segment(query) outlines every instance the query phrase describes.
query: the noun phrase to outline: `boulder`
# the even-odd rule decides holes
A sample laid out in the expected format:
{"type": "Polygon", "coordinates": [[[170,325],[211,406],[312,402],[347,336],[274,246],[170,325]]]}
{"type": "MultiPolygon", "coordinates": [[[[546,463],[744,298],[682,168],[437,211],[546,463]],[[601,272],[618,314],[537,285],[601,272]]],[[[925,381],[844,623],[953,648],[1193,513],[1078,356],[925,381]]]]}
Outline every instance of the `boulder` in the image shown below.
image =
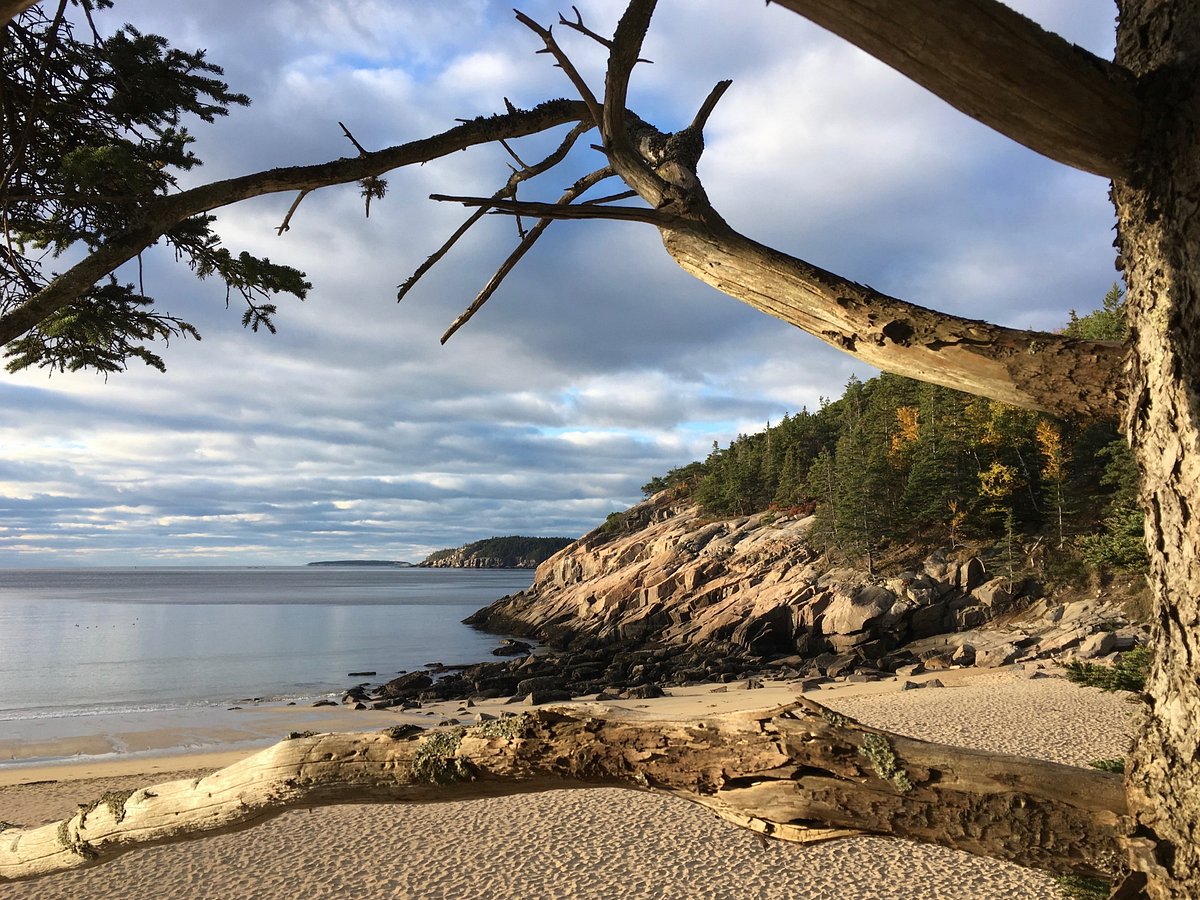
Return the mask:
{"type": "Polygon", "coordinates": [[[626,699],[651,699],[665,696],[665,693],[661,687],[654,683],[646,683],[631,688],[622,693],[622,697],[626,699]]]}
{"type": "Polygon", "coordinates": [[[396,697],[415,692],[430,687],[433,683],[432,677],[424,672],[413,672],[388,681],[378,690],[377,695],[385,698],[396,697]]]}
{"type": "Polygon", "coordinates": [[[999,646],[977,650],[975,665],[982,668],[998,667],[1010,664],[1020,656],[1022,651],[1011,643],[1004,643],[999,646]]]}
{"type": "Polygon", "coordinates": [[[554,676],[537,676],[521,680],[516,685],[514,694],[520,696],[527,695],[535,691],[558,691],[562,689],[561,679],[554,676]]]}
{"type": "Polygon", "coordinates": [[[896,596],[885,588],[874,585],[865,585],[855,589],[835,592],[831,602],[825,611],[822,623],[822,632],[826,635],[848,635],[862,631],[874,620],[885,614],[895,602],[896,596]]]}
{"type": "Polygon", "coordinates": [[[976,654],[976,650],[971,644],[963,643],[958,646],[951,655],[951,662],[957,665],[967,666],[971,666],[975,664],[976,654]]]}
{"type": "Polygon", "coordinates": [[[506,639],[502,641],[500,646],[493,649],[492,654],[496,656],[513,656],[526,654],[533,649],[529,643],[514,639],[506,639]]]}
{"type": "Polygon", "coordinates": [[[954,583],[961,591],[968,592],[985,582],[986,570],[982,561],[977,557],[973,557],[965,562],[959,564],[955,572],[954,583]]]}
{"type": "Polygon", "coordinates": [[[1083,640],[1079,645],[1077,655],[1082,658],[1089,659],[1106,655],[1118,649],[1118,637],[1114,632],[1101,631],[1083,640]]]}
{"type": "Polygon", "coordinates": [[[1012,594],[1004,577],[996,577],[982,584],[972,590],[973,596],[981,603],[995,612],[1003,609],[1011,602],[1012,594]]]}

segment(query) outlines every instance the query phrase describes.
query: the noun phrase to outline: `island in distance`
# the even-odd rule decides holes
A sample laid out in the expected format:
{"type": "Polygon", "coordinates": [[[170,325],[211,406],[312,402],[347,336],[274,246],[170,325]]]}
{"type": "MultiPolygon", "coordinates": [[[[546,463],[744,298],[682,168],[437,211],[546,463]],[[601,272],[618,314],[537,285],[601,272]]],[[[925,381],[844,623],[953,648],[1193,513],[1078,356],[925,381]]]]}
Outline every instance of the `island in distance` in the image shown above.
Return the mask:
{"type": "Polygon", "coordinates": [[[441,550],[432,553],[418,565],[424,567],[482,568],[535,568],[552,555],[573,542],[572,538],[552,537],[505,536],[488,538],[459,547],[441,550]]]}
{"type": "Polygon", "coordinates": [[[318,567],[322,566],[329,567],[395,567],[400,568],[413,567],[412,563],[404,561],[380,560],[331,560],[329,561],[318,561],[307,563],[308,566],[318,567]]]}

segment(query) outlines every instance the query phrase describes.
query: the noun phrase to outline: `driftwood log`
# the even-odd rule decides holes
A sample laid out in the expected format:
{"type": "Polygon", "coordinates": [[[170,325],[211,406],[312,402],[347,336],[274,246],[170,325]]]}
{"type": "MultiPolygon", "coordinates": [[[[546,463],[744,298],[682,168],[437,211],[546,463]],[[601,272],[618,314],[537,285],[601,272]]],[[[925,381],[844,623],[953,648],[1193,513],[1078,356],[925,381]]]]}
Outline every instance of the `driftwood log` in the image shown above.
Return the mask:
{"type": "Polygon", "coordinates": [[[375,733],[296,735],[207,777],[169,782],[91,799],[68,819],[38,827],[0,826],[0,882],[30,879],[55,872],[98,865],[131,850],[246,828],[289,809],[353,802],[435,802],[576,787],[616,786],[666,792],[696,802],[738,825],[784,841],[815,841],[868,832],[927,842],[1056,872],[1112,877],[1120,867],[1117,827],[1125,808],[1121,777],[1094,770],[926,742],[870,728],[803,698],[798,703],[772,710],[691,721],[625,721],[580,710],[538,710],[465,728],[408,734],[416,726],[402,726],[375,733]]]}

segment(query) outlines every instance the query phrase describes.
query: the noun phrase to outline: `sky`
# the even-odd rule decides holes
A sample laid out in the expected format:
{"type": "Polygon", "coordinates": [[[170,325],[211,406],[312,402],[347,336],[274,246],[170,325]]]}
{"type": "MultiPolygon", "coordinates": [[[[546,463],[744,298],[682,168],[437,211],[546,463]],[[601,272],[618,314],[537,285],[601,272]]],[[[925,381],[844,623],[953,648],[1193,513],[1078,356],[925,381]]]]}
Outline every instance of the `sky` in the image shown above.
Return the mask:
{"type": "MultiPolygon", "coordinates": [[[[577,537],[641,498],[641,484],[785,415],[838,396],[851,374],[867,379],[875,370],[687,276],[670,260],[653,228],[642,223],[556,222],[480,313],[443,347],[438,339],[517,242],[511,219],[486,218],[398,305],[394,291],[468,214],[460,206],[429,201],[428,194],[490,195],[507,178],[509,158],[500,147],[484,147],[388,175],[389,191],[366,218],[355,186],[324,188],[305,199],[285,236],[275,234],[293,196],[276,195],[215,211],[224,244],[303,269],[314,286],[306,302],[281,298],[276,335],[244,331],[220,284],[198,280],[161,247],[143,257],[145,288],[166,309],[198,325],[204,340],[173,341],[163,352],[166,374],[136,364],[118,375],[0,373],[0,566],[293,565],[322,559],[367,558],[418,561],[433,550],[506,533],[577,537]]],[[[1113,215],[1106,181],[1053,163],[986,129],[848,44],[781,8],[743,0],[662,0],[634,75],[629,105],[666,132],[683,126],[718,79],[734,81],[709,123],[699,174],[716,209],[743,234],[887,293],[949,312],[1018,327],[1058,329],[1071,311],[1095,309],[1114,280],[1113,215]]],[[[505,4],[481,0],[120,0],[100,21],[162,34],[184,49],[201,48],[254,103],[210,127],[197,122],[195,151],[206,164],[183,179],[184,186],[279,166],[354,155],[339,121],[367,148],[378,149],[443,131],[462,119],[571,94],[571,86],[505,4]]],[[[1106,59],[1112,55],[1114,9],[1090,0],[1012,0],[1016,9],[1106,59]]],[[[521,189],[524,199],[550,199],[599,160],[584,138],[566,166],[521,189]]],[[[562,43],[600,94],[603,47],[560,27],[562,43]]],[[[578,0],[588,26],[609,34],[624,5],[614,0],[578,0]]],[[[562,131],[513,145],[528,162],[558,143],[562,131]]],[[[543,24],[555,23],[561,4],[530,0],[521,9],[543,24]]]]}

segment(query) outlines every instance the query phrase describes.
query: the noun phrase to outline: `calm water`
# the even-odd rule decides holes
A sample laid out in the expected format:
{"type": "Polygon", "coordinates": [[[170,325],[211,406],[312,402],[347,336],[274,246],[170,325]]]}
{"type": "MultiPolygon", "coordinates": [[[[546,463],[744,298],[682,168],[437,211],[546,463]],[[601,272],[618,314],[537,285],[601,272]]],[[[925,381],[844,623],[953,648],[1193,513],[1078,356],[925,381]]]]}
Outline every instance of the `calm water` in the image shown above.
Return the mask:
{"type": "Polygon", "coordinates": [[[357,680],[347,677],[350,671],[376,670],[378,682],[429,662],[474,662],[489,658],[499,639],[461,625],[460,619],[503,595],[527,588],[534,574],[528,570],[489,570],[301,567],[293,568],[160,568],[41,570],[0,570],[0,725],[41,718],[221,705],[247,698],[308,699],[341,690],[357,680]]]}

